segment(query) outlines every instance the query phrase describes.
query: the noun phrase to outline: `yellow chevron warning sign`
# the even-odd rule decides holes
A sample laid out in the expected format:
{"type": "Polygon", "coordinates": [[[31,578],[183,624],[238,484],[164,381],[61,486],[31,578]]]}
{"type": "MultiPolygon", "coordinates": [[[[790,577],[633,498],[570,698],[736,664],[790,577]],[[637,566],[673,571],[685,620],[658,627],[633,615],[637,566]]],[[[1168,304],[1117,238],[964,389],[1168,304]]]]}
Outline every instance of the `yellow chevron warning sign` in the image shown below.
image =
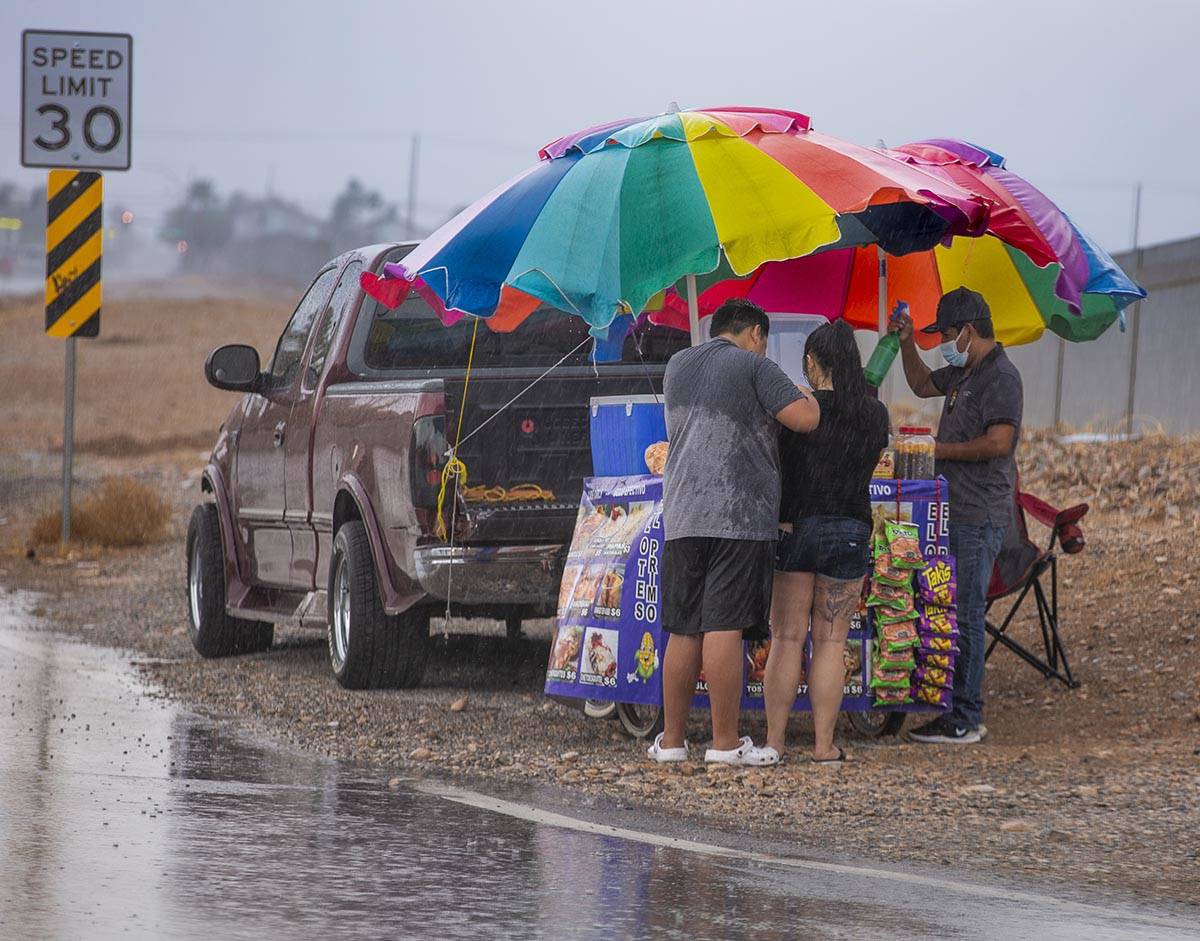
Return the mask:
{"type": "Polygon", "coordinates": [[[102,175],[97,172],[62,170],[53,170],[48,174],[46,247],[47,259],[45,293],[45,328],[48,335],[62,338],[98,336],[101,302],[102,211],[102,175]]]}

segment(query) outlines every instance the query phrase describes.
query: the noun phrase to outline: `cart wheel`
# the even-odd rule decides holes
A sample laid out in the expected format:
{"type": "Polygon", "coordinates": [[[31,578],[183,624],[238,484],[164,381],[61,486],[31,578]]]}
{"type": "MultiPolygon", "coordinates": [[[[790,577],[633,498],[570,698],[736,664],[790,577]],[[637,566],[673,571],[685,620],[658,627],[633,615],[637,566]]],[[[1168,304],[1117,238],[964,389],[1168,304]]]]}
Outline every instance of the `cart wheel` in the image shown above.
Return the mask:
{"type": "Polygon", "coordinates": [[[642,739],[655,736],[663,730],[664,726],[663,710],[659,706],[627,703],[618,703],[616,707],[616,715],[624,731],[629,735],[635,738],[642,739]]]}
{"type": "Polygon", "coordinates": [[[873,710],[848,712],[846,714],[852,728],[861,735],[868,738],[877,738],[897,735],[902,727],[905,719],[905,714],[901,712],[885,712],[873,710]]]}
{"type": "Polygon", "coordinates": [[[590,718],[597,719],[610,719],[615,717],[617,708],[617,704],[615,702],[603,700],[589,700],[584,701],[583,708],[584,714],[590,718]]]}

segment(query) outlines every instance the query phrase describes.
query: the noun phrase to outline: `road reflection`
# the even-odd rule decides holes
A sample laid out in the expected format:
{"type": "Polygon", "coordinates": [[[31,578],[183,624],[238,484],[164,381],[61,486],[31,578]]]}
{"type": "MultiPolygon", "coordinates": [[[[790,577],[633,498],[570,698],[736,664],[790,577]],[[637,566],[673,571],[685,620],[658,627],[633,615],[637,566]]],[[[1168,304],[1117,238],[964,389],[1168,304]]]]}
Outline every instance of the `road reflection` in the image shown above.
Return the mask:
{"type": "Polygon", "coordinates": [[[19,627],[14,598],[0,594],[0,937],[144,937],[263,938],[283,937],[540,938],[786,939],[897,936],[1015,937],[1110,937],[1191,935],[1125,910],[1091,917],[945,893],[861,875],[784,868],[766,861],[739,860],[519,819],[439,797],[417,787],[388,788],[374,771],[280,750],[165,703],[139,682],[124,657],[19,627]]]}

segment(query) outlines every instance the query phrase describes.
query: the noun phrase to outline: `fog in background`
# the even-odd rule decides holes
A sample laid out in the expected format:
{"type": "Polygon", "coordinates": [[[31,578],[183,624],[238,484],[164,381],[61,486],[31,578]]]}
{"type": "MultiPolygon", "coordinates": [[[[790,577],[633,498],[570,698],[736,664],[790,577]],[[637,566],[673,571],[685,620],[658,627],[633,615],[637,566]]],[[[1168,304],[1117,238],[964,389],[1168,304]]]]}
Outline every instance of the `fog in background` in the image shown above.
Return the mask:
{"type": "Polygon", "coordinates": [[[351,177],[399,208],[394,235],[405,236],[411,134],[421,135],[414,223],[422,233],[536,159],[537,147],[560,134],[610,118],[660,112],[674,99],[683,107],[728,104],[774,105],[807,112],[817,128],[862,143],[898,143],[933,136],[960,136],[1005,153],[1012,169],[1034,181],[1112,252],[1130,245],[1134,182],[1143,180],[1142,244],[1187,236],[1200,228],[1200,193],[1190,158],[1200,141],[1192,108],[1200,93],[1195,41],[1200,32],[1200,4],[1180,2],[857,2],[849,5],[781,2],[368,2],[131,2],[127,0],[7,0],[0,11],[0,43],[6,44],[10,93],[0,98],[0,178],[30,188],[43,184],[45,171],[19,168],[19,42],[24,27],[129,32],[134,36],[132,171],[106,173],[106,202],[135,212],[135,226],[150,242],[191,181],[211,180],[221,197],[277,195],[323,218],[351,177]]]}

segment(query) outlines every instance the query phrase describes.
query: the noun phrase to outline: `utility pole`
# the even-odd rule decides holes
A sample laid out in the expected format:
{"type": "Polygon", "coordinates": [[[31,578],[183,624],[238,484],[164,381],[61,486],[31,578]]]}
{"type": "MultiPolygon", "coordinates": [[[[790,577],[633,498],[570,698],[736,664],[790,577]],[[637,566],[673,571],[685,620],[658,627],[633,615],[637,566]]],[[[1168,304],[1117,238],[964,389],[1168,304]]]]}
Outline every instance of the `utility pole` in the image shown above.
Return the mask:
{"type": "Polygon", "coordinates": [[[1055,434],[1060,434],[1062,430],[1062,409],[1063,387],[1064,367],[1066,340],[1061,336],[1057,337],[1056,372],[1054,402],[1053,427],[1055,434]]]}
{"type": "MultiPolygon", "coordinates": [[[[1125,439],[1132,439],[1133,433],[1136,384],[1139,347],[1140,309],[1141,300],[1133,304],[1130,316],[1131,326],[1131,339],[1125,429],[1125,439]]],[[[1139,243],[1142,194],[1142,180],[1135,185],[1132,240],[1135,259],[1135,280],[1141,282],[1142,254],[1139,243]]]]}
{"type": "Polygon", "coordinates": [[[420,137],[418,132],[413,132],[411,138],[411,145],[405,226],[407,238],[416,238],[416,208],[420,137]]]}

